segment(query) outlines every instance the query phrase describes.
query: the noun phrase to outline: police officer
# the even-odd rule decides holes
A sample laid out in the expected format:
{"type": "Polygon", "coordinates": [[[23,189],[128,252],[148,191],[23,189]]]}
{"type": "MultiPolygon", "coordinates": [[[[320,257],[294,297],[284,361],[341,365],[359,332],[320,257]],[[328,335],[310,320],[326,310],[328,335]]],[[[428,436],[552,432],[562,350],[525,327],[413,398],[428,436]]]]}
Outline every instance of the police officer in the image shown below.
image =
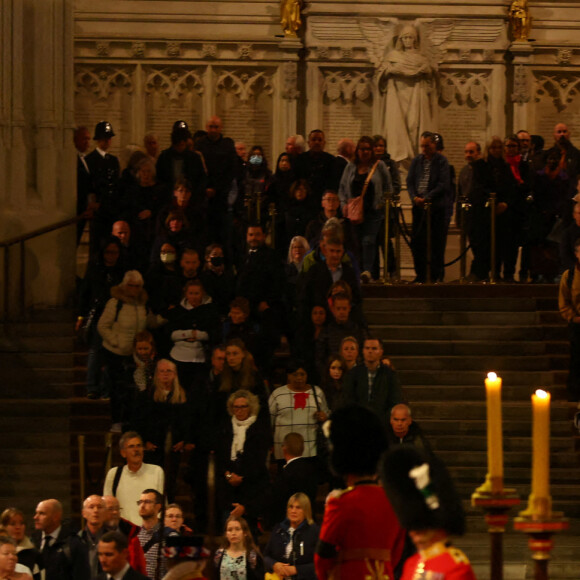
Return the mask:
{"type": "Polygon", "coordinates": [[[91,199],[98,209],[91,227],[91,246],[92,254],[97,249],[101,239],[109,233],[114,218],[107,209],[113,206],[118,191],[120,174],[120,164],[118,158],[108,152],[111,147],[112,139],[115,135],[112,125],[106,121],[101,121],[96,125],[93,139],[97,145],[94,151],[85,157],[91,178],[92,194],[91,199]]]}

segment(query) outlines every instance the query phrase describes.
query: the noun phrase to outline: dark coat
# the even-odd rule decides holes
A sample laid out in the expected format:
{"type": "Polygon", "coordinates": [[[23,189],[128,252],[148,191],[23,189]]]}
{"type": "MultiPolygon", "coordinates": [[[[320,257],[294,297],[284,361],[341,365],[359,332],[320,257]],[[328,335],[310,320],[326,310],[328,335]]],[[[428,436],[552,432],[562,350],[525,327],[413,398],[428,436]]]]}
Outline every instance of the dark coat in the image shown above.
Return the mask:
{"type": "Polygon", "coordinates": [[[120,164],[118,159],[115,155],[107,154],[103,157],[96,148],[84,158],[90,171],[91,185],[92,192],[96,194],[96,201],[101,202],[107,197],[113,197],[117,192],[120,176],[120,164]]]}
{"type": "Polygon", "coordinates": [[[307,458],[299,457],[294,459],[283,467],[273,484],[271,497],[272,497],[269,519],[270,525],[272,525],[283,520],[286,516],[287,506],[289,498],[296,493],[300,492],[305,493],[309,498],[314,512],[315,503],[318,487],[318,483],[319,475],[317,465],[307,458]]]}
{"type": "MultiPolygon", "coordinates": [[[[122,580],[150,580],[149,577],[143,575],[136,571],[131,568],[129,568],[126,573],[122,578],[122,580]]],[[[108,576],[106,573],[102,573],[93,578],[93,580],[107,580],[108,576]]]]}
{"type": "Polygon", "coordinates": [[[206,175],[204,166],[200,155],[187,149],[181,153],[178,152],[172,147],[162,151],[156,163],[156,171],[158,179],[170,188],[174,186],[175,182],[179,176],[174,174],[174,162],[182,162],[182,175],[190,182],[193,189],[192,194],[192,202],[196,207],[200,207],[204,205],[205,199],[206,175]]]}
{"type": "Polygon", "coordinates": [[[401,440],[394,432],[389,422],[387,428],[387,436],[389,448],[404,444],[405,445],[411,445],[415,447],[424,454],[428,455],[432,454],[432,449],[421,428],[416,422],[412,422],[405,437],[401,440]]]}
{"type": "Polygon", "coordinates": [[[345,404],[358,404],[369,407],[384,421],[385,425],[390,422],[390,412],[393,406],[402,402],[402,393],[397,376],[389,367],[379,364],[369,398],[368,370],[365,364],[359,364],[349,371],[345,379],[343,393],[343,400],[345,404]]]}
{"type": "MultiPolygon", "coordinates": [[[[46,570],[46,580],[85,580],[91,576],[88,555],[88,551],[87,547],[71,528],[64,523],[54,543],[40,555],[41,559],[41,569],[46,570]]],[[[38,550],[40,550],[42,541],[42,532],[36,530],[30,538],[38,550]]]]}
{"type": "MultiPolygon", "coordinates": [[[[432,157],[428,186],[425,199],[431,201],[435,209],[443,209],[445,205],[446,195],[450,187],[450,175],[449,164],[447,160],[443,155],[437,153],[432,157]]],[[[407,177],[407,187],[412,202],[417,195],[420,181],[422,174],[422,165],[424,157],[422,154],[414,158],[411,163],[407,177]]]]}
{"type": "Polygon", "coordinates": [[[271,306],[281,301],[284,287],[284,272],[281,264],[274,250],[263,245],[254,252],[246,252],[243,261],[238,271],[236,295],[245,297],[249,300],[252,308],[256,308],[260,302],[265,301],[271,306]]]}
{"type": "MultiPolygon", "coordinates": [[[[333,283],[332,275],[327,266],[325,261],[319,261],[309,269],[306,274],[302,273],[299,277],[297,285],[298,297],[298,302],[301,306],[301,320],[305,320],[309,318],[313,306],[327,304],[327,294],[333,283]]],[[[352,292],[352,306],[355,308],[362,303],[362,297],[358,280],[353,267],[343,261],[342,264],[342,275],[341,279],[348,283],[352,292]]]]}
{"type": "Polygon", "coordinates": [[[256,518],[264,513],[269,482],[269,476],[266,464],[266,458],[272,443],[271,429],[268,423],[259,418],[247,429],[243,452],[235,461],[231,461],[231,447],[233,439],[233,428],[231,420],[222,421],[222,429],[218,444],[216,470],[217,491],[221,506],[229,511],[232,509],[231,504],[235,502],[244,505],[248,517],[256,518]],[[230,485],[225,477],[225,471],[230,471],[243,477],[243,483],[236,487],[230,485]]]}
{"type": "Polygon", "coordinates": [[[187,309],[180,305],[176,308],[172,309],[168,311],[168,321],[165,329],[170,337],[175,330],[194,329],[207,332],[209,336],[208,341],[208,346],[215,344],[219,339],[219,314],[217,309],[214,304],[210,302],[191,309],[187,309]]]}
{"type": "Polygon", "coordinates": [[[297,179],[305,179],[308,181],[315,199],[319,202],[323,194],[326,189],[338,190],[338,183],[336,180],[336,169],[335,171],[336,158],[332,155],[324,151],[316,154],[309,151],[299,154],[293,166],[297,179]]]}
{"type": "Polygon", "coordinates": [[[319,535],[320,529],[316,523],[309,524],[305,519],[292,536],[292,549],[289,559],[285,555],[286,547],[290,538],[288,531],[290,526],[289,521],[286,519],[274,528],[264,552],[264,558],[267,570],[272,572],[273,566],[276,562],[288,563],[297,567],[296,580],[316,580],[316,575],[314,567],[314,554],[319,535]]]}

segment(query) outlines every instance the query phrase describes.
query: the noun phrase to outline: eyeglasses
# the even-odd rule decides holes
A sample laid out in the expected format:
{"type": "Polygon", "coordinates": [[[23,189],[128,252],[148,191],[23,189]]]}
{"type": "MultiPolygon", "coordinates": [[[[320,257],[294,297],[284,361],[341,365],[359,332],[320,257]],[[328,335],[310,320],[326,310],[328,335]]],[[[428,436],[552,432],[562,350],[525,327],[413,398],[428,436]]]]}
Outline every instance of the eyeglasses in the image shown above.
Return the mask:
{"type": "Polygon", "coordinates": [[[234,410],[238,410],[250,408],[248,404],[245,405],[234,405],[233,408],[234,410]]]}
{"type": "Polygon", "coordinates": [[[155,502],[156,501],[152,500],[147,499],[149,500],[139,500],[135,503],[139,506],[143,504],[154,504],[155,502]]]}

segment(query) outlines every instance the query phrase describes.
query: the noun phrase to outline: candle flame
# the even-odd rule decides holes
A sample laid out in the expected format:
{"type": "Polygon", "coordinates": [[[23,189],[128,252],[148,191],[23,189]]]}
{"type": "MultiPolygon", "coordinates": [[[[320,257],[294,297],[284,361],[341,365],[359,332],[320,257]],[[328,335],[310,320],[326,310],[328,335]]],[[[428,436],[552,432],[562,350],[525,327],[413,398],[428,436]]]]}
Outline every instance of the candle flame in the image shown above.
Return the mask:
{"type": "Polygon", "coordinates": [[[535,391],[535,395],[540,398],[542,399],[546,399],[548,397],[548,393],[546,391],[539,389],[535,391]]]}
{"type": "Polygon", "coordinates": [[[493,381],[497,380],[497,374],[494,372],[489,372],[487,375],[487,377],[488,379],[493,381]]]}

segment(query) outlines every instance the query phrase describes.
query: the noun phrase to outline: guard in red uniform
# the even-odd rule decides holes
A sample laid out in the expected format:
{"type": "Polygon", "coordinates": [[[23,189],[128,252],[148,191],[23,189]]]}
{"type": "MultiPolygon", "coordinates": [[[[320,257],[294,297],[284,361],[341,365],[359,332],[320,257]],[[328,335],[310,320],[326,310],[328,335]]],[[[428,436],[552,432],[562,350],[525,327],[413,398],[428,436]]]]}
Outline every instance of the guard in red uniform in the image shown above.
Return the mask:
{"type": "Polygon", "coordinates": [[[382,481],[388,496],[400,521],[409,531],[410,536],[417,549],[418,553],[409,558],[405,563],[401,580],[477,580],[467,558],[463,552],[451,545],[449,535],[462,535],[464,531],[465,519],[460,499],[457,495],[449,475],[443,463],[433,455],[427,457],[415,448],[408,446],[403,446],[388,453],[383,463],[382,481]]]}
{"type": "Polygon", "coordinates": [[[318,580],[394,580],[393,570],[400,558],[404,542],[404,531],[400,526],[394,511],[383,489],[377,483],[377,463],[387,444],[386,435],[379,418],[371,411],[360,406],[352,405],[335,411],[330,422],[330,440],[332,448],[331,467],[336,474],[343,477],[347,486],[345,490],[335,490],[328,495],[315,561],[318,580]]]}

